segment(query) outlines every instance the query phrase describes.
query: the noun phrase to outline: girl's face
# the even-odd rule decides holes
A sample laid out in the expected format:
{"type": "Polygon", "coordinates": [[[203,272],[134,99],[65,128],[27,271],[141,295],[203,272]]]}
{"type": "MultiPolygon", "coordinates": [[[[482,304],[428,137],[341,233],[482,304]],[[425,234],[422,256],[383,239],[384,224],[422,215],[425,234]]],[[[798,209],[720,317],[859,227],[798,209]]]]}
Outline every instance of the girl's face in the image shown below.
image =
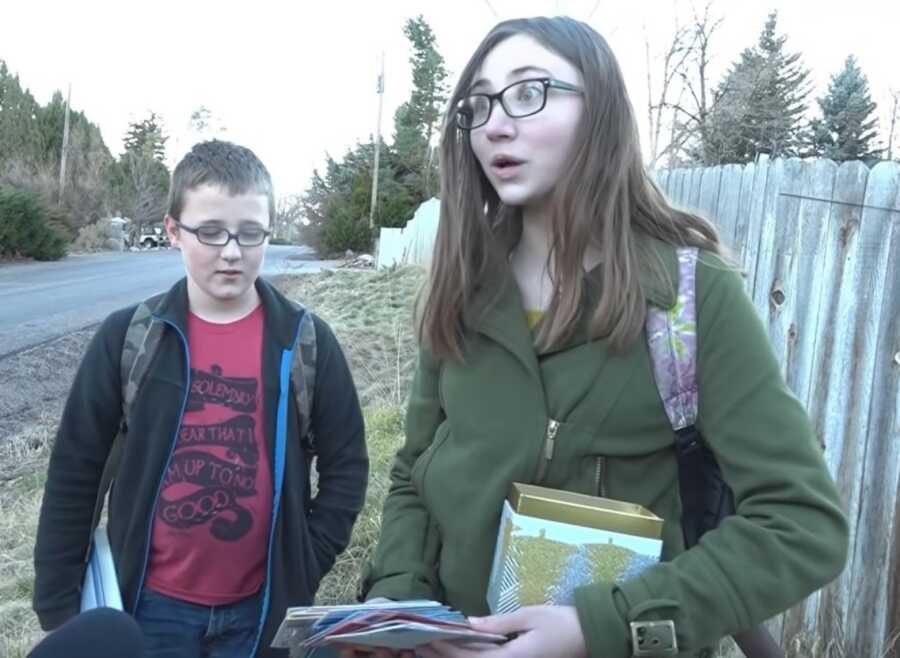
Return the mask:
{"type": "MultiPolygon", "coordinates": [[[[471,147],[484,172],[504,204],[515,206],[536,206],[545,202],[565,171],[573,151],[575,134],[584,108],[583,97],[579,92],[536,83],[512,88],[502,97],[513,114],[521,114],[540,106],[532,101],[535,94],[546,93],[546,104],[540,112],[519,118],[510,118],[497,99],[493,101],[487,124],[471,129],[471,147]]],[[[531,36],[519,34],[502,41],[486,57],[468,94],[494,94],[516,82],[532,79],[549,79],[583,89],[583,80],[576,68],[561,56],[543,46],[531,36]]],[[[486,98],[473,99],[473,106],[484,109],[486,98]]]]}

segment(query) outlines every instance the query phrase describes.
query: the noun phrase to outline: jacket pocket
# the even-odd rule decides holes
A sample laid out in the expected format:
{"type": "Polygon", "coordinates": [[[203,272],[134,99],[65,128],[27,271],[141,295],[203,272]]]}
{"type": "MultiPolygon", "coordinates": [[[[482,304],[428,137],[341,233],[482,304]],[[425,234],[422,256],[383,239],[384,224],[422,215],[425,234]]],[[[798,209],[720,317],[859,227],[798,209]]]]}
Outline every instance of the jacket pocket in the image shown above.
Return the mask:
{"type": "Polygon", "coordinates": [[[450,434],[449,422],[445,420],[438,426],[433,439],[429,446],[416,460],[413,466],[411,474],[412,483],[420,497],[425,501],[425,488],[424,484],[427,471],[436,453],[446,442],[450,434]]]}

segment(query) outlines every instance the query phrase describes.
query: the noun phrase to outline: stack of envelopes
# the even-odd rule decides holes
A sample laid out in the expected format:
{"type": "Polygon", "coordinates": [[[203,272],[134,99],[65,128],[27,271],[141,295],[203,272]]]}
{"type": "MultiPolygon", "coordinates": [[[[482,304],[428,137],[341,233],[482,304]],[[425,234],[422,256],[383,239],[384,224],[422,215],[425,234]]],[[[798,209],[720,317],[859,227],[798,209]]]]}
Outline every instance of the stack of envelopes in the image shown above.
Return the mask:
{"type": "Polygon", "coordinates": [[[355,605],[300,607],[289,609],[271,646],[278,648],[290,648],[292,656],[301,654],[307,658],[323,658],[337,654],[335,648],[350,646],[391,648],[395,650],[410,649],[437,641],[464,642],[504,642],[505,636],[478,632],[471,628],[464,615],[435,601],[388,602],[355,605]]]}

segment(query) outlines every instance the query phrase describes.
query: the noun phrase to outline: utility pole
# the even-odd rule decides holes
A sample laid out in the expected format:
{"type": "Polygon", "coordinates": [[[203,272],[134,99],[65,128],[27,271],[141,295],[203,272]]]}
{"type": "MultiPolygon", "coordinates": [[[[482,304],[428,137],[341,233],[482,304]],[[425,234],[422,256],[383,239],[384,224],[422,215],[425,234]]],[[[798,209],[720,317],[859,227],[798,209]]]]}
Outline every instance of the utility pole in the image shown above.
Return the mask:
{"type": "Polygon", "coordinates": [[[381,138],[381,129],[383,98],[384,90],[384,51],[381,54],[381,65],[377,83],[378,105],[374,157],[373,178],[369,222],[369,228],[374,228],[374,219],[377,197],[379,166],[379,161],[381,138]]]}
{"type": "Polygon", "coordinates": [[[61,206],[63,202],[64,189],[65,185],[65,172],[68,148],[69,130],[69,118],[71,95],[71,83],[69,83],[68,92],[65,108],[64,119],[63,136],[60,165],[59,184],[59,190],[58,205],[61,206]]]}

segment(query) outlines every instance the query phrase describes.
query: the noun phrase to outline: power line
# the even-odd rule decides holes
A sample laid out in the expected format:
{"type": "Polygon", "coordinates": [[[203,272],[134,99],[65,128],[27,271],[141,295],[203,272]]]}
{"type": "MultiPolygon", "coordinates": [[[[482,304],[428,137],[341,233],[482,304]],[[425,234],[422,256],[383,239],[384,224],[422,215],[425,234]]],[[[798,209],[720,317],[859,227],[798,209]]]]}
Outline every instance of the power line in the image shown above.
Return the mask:
{"type": "Polygon", "coordinates": [[[781,196],[803,200],[813,201],[859,208],[890,212],[891,213],[900,213],[900,209],[881,206],[848,202],[831,199],[817,197],[784,192],[778,193],[781,196]]]}
{"type": "Polygon", "coordinates": [[[586,23],[589,22],[592,17],[599,7],[600,3],[601,5],[601,0],[596,0],[596,1],[593,8],[585,20],[586,23]]]}
{"type": "Polygon", "coordinates": [[[494,16],[494,17],[499,19],[499,15],[491,4],[489,0],[484,0],[485,3],[488,7],[494,16]]]}

